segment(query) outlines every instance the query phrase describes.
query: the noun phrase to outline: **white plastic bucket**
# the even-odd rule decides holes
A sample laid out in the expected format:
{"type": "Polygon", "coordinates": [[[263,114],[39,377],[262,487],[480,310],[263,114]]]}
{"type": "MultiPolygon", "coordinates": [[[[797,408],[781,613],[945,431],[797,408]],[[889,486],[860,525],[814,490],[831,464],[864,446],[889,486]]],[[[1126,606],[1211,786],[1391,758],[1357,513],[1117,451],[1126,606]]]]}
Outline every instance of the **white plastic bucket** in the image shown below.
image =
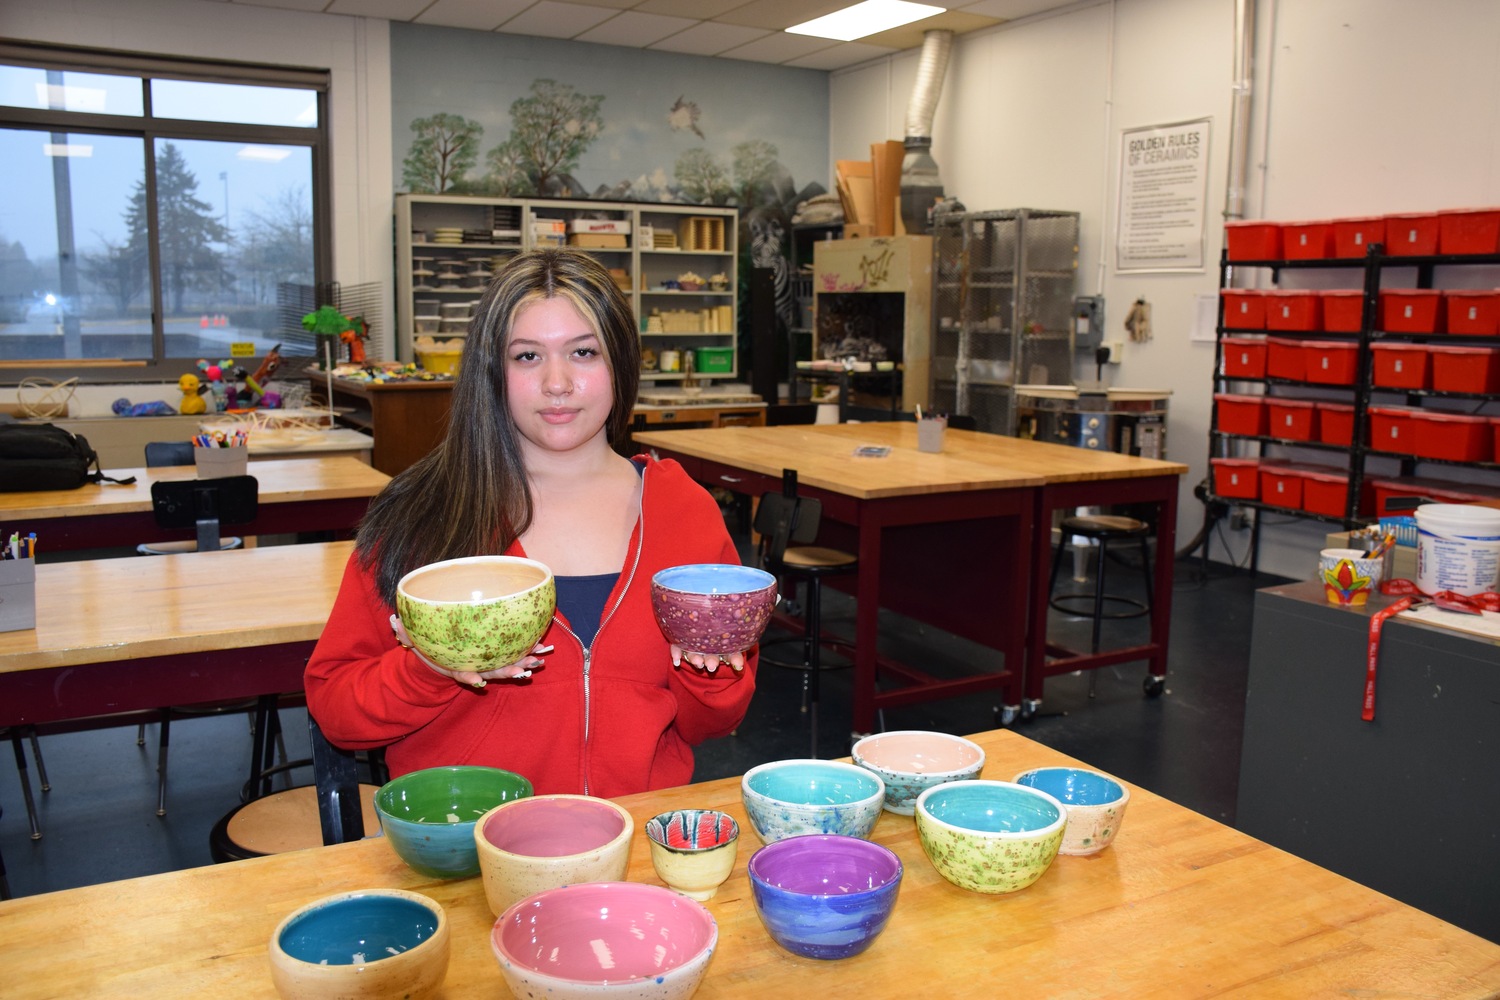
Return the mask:
{"type": "Polygon", "coordinates": [[[1459,504],[1425,504],[1416,509],[1415,516],[1418,532],[1417,559],[1417,588],[1426,595],[1446,590],[1469,596],[1495,590],[1500,586],[1500,509],[1459,504]]]}

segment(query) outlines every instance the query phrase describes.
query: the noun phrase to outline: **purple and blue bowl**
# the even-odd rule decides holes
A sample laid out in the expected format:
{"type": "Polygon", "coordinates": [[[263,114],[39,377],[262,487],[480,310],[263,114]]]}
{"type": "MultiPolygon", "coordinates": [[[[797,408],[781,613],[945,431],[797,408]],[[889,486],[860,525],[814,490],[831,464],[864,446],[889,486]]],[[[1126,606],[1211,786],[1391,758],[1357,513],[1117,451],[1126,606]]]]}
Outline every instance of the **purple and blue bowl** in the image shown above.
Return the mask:
{"type": "Polygon", "coordinates": [[[827,960],[847,958],[867,950],[887,925],[898,896],[904,868],[898,856],[884,846],[858,838],[835,835],[808,835],[779,840],[756,851],[748,865],[754,908],[771,937],[783,948],[802,957],[827,960]]]}
{"type": "Polygon", "coordinates": [[[766,571],[752,567],[730,564],[688,564],[660,570],[651,579],[651,599],[653,612],[661,630],[668,640],[685,651],[713,655],[726,655],[747,650],[757,643],[768,623],[778,599],[777,579],[766,571]]]}

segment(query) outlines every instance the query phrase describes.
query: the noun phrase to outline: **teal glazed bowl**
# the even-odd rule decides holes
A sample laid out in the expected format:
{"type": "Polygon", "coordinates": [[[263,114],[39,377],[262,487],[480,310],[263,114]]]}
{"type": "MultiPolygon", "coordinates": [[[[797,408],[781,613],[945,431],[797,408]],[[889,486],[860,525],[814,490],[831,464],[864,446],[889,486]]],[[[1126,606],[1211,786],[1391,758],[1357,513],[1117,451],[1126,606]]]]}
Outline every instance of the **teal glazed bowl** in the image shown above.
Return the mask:
{"type": "Polygon", "coordinates": [[[753,828],[764,844],[807,834],[835,834],[868,840],[881,814],[886,791],[880,776],[845,762],[814,759],[793,759],[765,763],[752,768],[742,777],[742,800],[753,828]]]}
{"type": "Polygon", "coordinates": [[[443,906],[423,895],[396,889],[369,889],[342,893],[311,902],[288,915],[275,929],[268,946],[273,982],[280,996],[289,1000],[343,997],[403,997],[418,1000],[436,995],[444,980],[450,959],[450,929],[443,906]]]}
{"type": "Polygon", "coordinates": [[[724,655],[747,650],[758,642],[770,618],[778,599],[776,578],[765,570],[733,564],[690,564],[663,569],[654,575],[651,582],[652,608],[660,629],[669,641],[687,652],[724,655]]]}
{"type": "Polygon", "coordinates": [[[1041,790],[1051,795],[1062,803],[1067,813],[1065,836],[1059,853],[1066,855],[1089,855],[1101,851],[1112,843],[1122,824],[1129,801],[1129,792],[1125,785],[1102,773],[1082,768],[1064,767],[1047,767],[1025,771],[1015,777],[1016,783],[1041,790]]]}
{"type": "Polygon", "coordinates": [[[941,784],[928,789],[918,797],[915,814],[917,830],[923,849],[939,873],[951,883],[976,892],[997,894],[1015,891],[1033,884],[1055,860],[1063,839],[1067,817],[1066,809],[1057,799],[1037,789],[1010,782],[986,780],[969,780],[941,784]]]}
{"type": "Polygon", "coordinates": [[[422,769],[399,776],[381,787],[374,796],[374,804],[385,838],[405,863],[420,874],[440,879],[461,879],[479,874],[480,866],[474,836],[475,823],[496,805],[532,796],[531,781],[516,773],[496,768],[468,765],[422,769]]]}

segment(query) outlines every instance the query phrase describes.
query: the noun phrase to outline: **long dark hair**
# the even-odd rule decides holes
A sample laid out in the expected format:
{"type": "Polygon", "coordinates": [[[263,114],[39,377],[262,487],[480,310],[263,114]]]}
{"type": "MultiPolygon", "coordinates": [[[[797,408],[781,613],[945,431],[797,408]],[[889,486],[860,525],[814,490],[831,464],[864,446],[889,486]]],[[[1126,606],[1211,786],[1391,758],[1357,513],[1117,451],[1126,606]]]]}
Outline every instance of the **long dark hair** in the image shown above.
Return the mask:
{"type": "Polygon", "coordinates": [[[473,555],[503,553],[532,523],[533,504],[516,429],[507,403],[505,370],[507,341],[518,311],[536,300],[565,297],[594,328],[611,371],[614,404],[605,430],[612,445],[624,441],[636,397],[640,368],[640,340],[629,302],[597,258],[565,247],[526,251],[512,258],[494,278],[481,299],[470,327],[453,390],[447,433],[435,449],[395,477],[372,502],[358,532],[357,550],[366,567],[372,567],[382,599],[394,606],[397,583],[408,571],[435,561],[473,555]]]}

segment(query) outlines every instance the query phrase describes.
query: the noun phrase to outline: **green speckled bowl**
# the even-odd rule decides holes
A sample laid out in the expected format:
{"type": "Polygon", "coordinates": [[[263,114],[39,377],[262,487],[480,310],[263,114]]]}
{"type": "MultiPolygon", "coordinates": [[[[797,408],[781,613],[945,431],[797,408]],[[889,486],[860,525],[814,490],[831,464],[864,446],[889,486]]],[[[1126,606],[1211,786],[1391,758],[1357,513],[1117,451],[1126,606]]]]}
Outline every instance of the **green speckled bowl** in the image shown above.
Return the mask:
{"type": "Polygon", "coordinates": [[[437,562],[410,572],[398,582],[397,612],[415,648],[432,661],[448,669],[474,671],[505,666],[524,658],[547,630],[555,611],[555,583],[550,569],[539,561],[509,556],[478,556],[437,562]]]}
{"type": "Polygon", "coordinates": [[[1035,882],[1054,861],[1063,840],[1067,814],[1062,804],[1043,791],[1014,783],[988,780],[963,780],[932,786],[918,796],[915,812],[916,825],[921,845],[938,872],[947,880],[967,890],[984,893],[1005,893],[1025,888],[1035,882]]]}

